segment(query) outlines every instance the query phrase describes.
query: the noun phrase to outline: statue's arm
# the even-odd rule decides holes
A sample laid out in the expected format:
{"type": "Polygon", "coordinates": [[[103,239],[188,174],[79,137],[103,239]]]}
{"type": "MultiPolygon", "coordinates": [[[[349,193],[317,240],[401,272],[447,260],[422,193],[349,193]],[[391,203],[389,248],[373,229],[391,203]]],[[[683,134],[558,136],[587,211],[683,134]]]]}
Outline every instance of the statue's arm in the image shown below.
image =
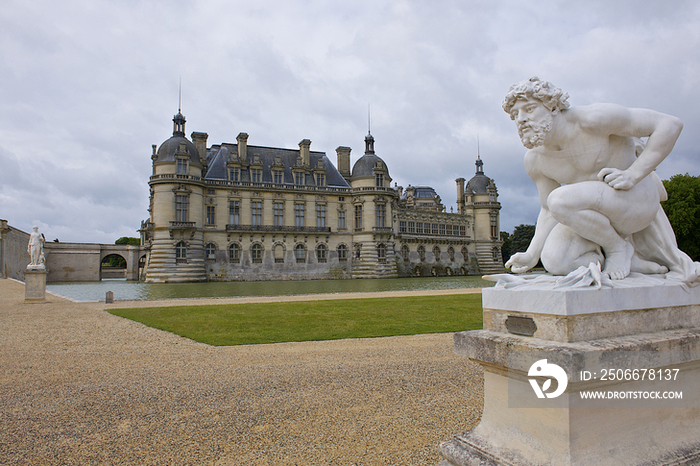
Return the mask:
{"type": "Polygon", "coordinates": [[[547,205],[547,199],[550,193],[555,189],[561,185],[557,182],[541,174],[537,169],[536,164],[531,157],[526,156],[525,165],[528,173],[537,186],[541,207],[535,228],[535,233],[526,251],[514,254],[505,264],[505,268],[510,268],[513,273],[524,273],[536,266],[539,261],[546,240],[552,230],[558,223],[551,214],[547,205]]]}
{"type": "Polygon", "coordinates": [[[626,137],[648,137],[646,147],[630,167],[625,170],[609,167],[602,169],[598,174],[599,179],[606,182],[613,188],[626,190],[631,188],[648,175],[666,158],[673,148],[683,128],[683,123],[677,117],[646,109],[631,109],[611,104],[601,104],[592,107],[589,116],[583,111],[582,126],[595,126],[598,132],[602,131],[610,135],[614,135],[626,137]]]}

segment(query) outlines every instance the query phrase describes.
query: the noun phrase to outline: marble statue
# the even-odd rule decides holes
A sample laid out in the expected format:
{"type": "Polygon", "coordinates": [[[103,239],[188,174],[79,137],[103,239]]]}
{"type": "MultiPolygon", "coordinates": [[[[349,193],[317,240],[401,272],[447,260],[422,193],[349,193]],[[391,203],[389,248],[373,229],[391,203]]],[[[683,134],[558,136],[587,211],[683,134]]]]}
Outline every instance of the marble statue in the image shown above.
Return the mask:
{"type": "Polygon", "coordinates": [[[43,268],[45,260],[43,250],[45,239],[43,234],[38,232],[38,227],[34,226],[28,242],[27,250],[30,256],[29,268],[43,268]]]}
{"type": "Polygon", "coordinates": [[[683,126],[678,118],[651,110],[626,108],[612,104],[598,104],[569,108],[568,95],[548,82],[535,77],[511,86],[502,107],[516,123],[521,142],[528,150],[524,157],[525,170],[537,186],[541,207],[534,236],[527,250],[513,255],[505,264],[512,272],[523,273],[535,266],[539,260],[552,275],[567,275],[581,268],[598,264],[605,280],[622,280],[633,272],[644,274],[665,274],[689,284],[698,280],[700,265],[678,249],[672,228],[660,204],[666,197],[664,186],[654,170],[672,150],[683,126]],[[648,138],[646,144],[639,138],[648,138]]]}

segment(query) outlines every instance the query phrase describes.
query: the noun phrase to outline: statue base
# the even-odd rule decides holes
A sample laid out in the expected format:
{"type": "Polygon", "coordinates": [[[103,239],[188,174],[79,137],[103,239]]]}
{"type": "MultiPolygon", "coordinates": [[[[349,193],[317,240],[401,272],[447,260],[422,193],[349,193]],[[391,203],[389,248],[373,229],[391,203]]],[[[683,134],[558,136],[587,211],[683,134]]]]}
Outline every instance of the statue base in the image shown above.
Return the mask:
{"type": "Polygon", "coordinates": [[[29,266],[25,272],[25,302],[31,303],[46,302],[46,280],[47,272],[44,266],[41,268],[36,267],[30,268],[29,266]]]}
{"type": "Polygon", "coordinates": [[[700,311],[700,287],[689,288],[678,285],[593,289],[536,290],[483,289],[484,330],[455,333],[455,351],[479,363],[484,368],[484,409],[480,423],[472,430],[441,444],[442,466],[534,466],[538,465],[569,466],[600,465],[604,466],[681,465],[700,464],[700,325],[696,321],[700,311]],[[555,365],[563,369],[558,379],[557,372],[537,371],[555,365]],[[558,394],[560,383],[567,388],[558,394]]]}

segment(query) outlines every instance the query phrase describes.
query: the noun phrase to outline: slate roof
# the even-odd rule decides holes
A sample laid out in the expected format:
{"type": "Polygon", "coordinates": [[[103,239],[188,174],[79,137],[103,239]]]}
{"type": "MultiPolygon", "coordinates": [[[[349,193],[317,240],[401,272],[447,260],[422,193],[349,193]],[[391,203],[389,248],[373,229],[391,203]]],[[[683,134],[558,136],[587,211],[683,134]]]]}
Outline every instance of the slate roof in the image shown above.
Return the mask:
{"type": "Polygon", "coordinates": [[[200,157],[195,146],[191,141],[184,137],[179,135],[173,135],[172,137],[163,142],[157,151],[157,156],[155,162],[170,162],[175,161],[175,152],[179,151],[180,144],[184,143],[186,152],[188,152],[190,156],[190,162],[196,164],[201,165],[200,157]]]}
{"type": "MultiPolygon", "coordinates": [[[[294,184],[294,178],[292,170],[300,154],[300,150],[247,145],[247,160],[241,162],[241,181],[246,182],[250,181],[250,173],[248,168],[254,161],[254,157],[258,155],[262,168],[262,183],[273,183],[272,170],[273,166],[278,162],[284,172],[284,184],[294,184]]],[[[239,148],[237,144],[224,143],[219,145],[214,145],[209,148],[207,154],[208,169],[204,179],[219,180],[227,180],[227,163],[231,155],[236,156],[239,148]]],[[[309,158],[312,172],[318,168],[318,161],[322,159],[326,174],[326,186],[349,188],[349,185],[329,159],[324,152],[310,151],[309,158]]],[[[305,185],[315,185],[314,175],[306,175],[305,185]]]]}
{"type": "MultiPolygon", "coordinates": [[[[414,191],[414,198],[425,199],[434,199],[438,196],[434,188],[427,186],[410,186],[414,191]]],[[[407,199],[408,195],[407,190],[402,193],[401,199],[407,199]]]]}

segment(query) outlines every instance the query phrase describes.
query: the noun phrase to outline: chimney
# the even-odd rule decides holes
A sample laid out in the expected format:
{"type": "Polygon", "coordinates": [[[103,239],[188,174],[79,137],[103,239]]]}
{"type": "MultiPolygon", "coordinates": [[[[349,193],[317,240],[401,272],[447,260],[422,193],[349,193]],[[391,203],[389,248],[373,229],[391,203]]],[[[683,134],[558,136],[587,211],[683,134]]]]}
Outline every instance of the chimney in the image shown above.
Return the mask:
{"type": "Polygon", "coordinates": [[[208,133],[198,132],[192,132],[191,135],[192,140],[196,148],[200,158],[201,163],[204,164],[206,163],[207,155],[207,148],[206,146],[208,137],[208,133]]]}
{"type": "Polygon", "coordinates": [[[348,181],[351,175],[350,168],[350,156],[351,148],[349,147],[340,146],[336,148],[337,156],[337,167],[340,174],[348,181]]]}
{"type": "Polygon", "coordinates": [[[237,141],[238,157],[241,163],[246,162],[247,158],[247,145],[248,133],[240,133],[237,137],[237,141]]]}
{"type": "Polygon", "coordinates": [[[300,156],[305,167],[310,165],[310,147],[311,141],[307,139],[303,139],[299,144],[300,152],[300,156]]]}
{"type": "Polygon", "coordinates": [[[457,191],[457,199],[458,213],[463,215],[464,207],[464,201],[465,181],[464,177],[456,179],[457,191]]]}

